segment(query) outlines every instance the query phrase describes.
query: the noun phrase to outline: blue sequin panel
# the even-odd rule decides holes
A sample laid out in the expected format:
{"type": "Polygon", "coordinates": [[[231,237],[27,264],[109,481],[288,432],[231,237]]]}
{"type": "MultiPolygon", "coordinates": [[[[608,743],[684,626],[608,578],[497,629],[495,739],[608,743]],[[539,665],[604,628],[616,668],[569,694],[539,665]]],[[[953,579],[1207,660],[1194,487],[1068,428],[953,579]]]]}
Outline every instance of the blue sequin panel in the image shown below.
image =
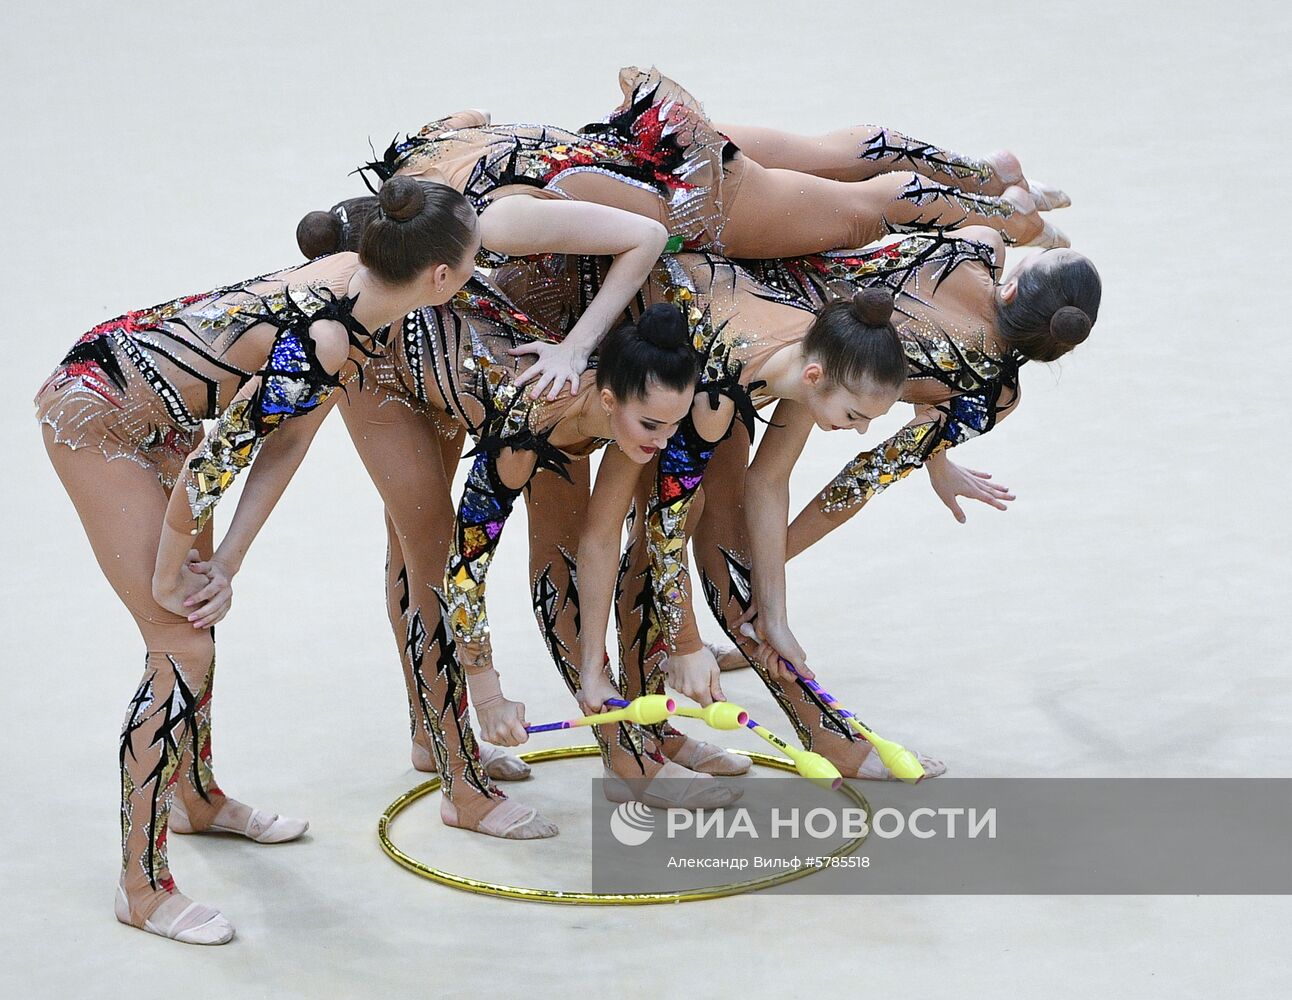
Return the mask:
{"type": "Polygon", "coordinates": [[[468,475],[461,503],[461,510],[464,520],[473,525],[496,520],[504,520],[510,515],[516,494],[506,490],[500,495],[487,471],[492,456],[483,452],[475,457],[468,475]]]}
{"type": "Polygon", "coordinates": [[[963,395],[952,398],[948,406],[948,419],[941,436],[955,444],[960,444],[972,437],[985,432],[988,428],[991,414],[985,397],[981,395],[963,395]]]}
{"type": "Polygon", "coordinates": [[[274,373],[264,376],[261,404],[262,414],[292,416],[313,410],[327,394],[312,387],[308,378],[292,377],[294,373],[308,374],[311,368],[310,359],[299,337],[286,331],[277,338],[271,350],[267,369],[274,373]]]}

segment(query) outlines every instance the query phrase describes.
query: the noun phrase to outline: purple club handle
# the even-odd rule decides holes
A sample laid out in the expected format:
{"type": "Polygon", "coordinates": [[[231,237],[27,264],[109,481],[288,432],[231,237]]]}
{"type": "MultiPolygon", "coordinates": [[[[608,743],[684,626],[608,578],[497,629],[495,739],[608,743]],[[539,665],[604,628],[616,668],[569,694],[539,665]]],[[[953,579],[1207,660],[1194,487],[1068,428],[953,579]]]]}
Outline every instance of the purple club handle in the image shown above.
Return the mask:
{"type": "Polygon", "coordinates": [[[571,728],[570,722],[565,721],[538,725],[526,726],[525,731],[530,734],[545,732],[562,730],[571,728]]]}

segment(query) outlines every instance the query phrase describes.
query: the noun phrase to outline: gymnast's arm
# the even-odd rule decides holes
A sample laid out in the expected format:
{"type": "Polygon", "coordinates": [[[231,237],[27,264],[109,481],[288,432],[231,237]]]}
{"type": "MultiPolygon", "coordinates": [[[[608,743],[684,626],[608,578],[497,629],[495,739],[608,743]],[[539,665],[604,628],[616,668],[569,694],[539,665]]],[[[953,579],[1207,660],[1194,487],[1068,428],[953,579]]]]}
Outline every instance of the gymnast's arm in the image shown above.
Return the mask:
{"type": "MultiPolygon", "coordinates": [[[[308,412],[285,419],[268,433],[257,436],[245,419],[261,389],[262,378],[258,375],[247,381],[186,463],[185,469],[170,496],[157,555],[153,586],[155,599],[169,609],[186,615],[196,628],[210,627],[226,615],[232,598],[231,583],[251,545],[301,463],[321,423],[337,400],[335,391],[308,412]],[[205,526],[216,504],[241,468],[252,465],[233,517],[217,551],[208,563],[195,561],[194,538],[205,526]],[[207,576],[209,582],[194,594],[180,595],[180,584],[188,566],[207,576]],[[202,483],[195,468],[201,462],[218,464],[223,472],[214,486],[202,483]]],[[[318,359],[327,374],[336,375],[347,357],[348,339],[343,326],[327,319],[310,325],[318,359]]]]}
{"type": "Polygon", "coordinates": [[[874,448],[858,455],[798,514],[789,528],[786,559],[792,559],[850,519],[874,496],[932,460],[936,463],[948,449],[989,431],[1017,407],[1020,393],[1010,389],[1008,402],[992,411],[984,395],[958,396],[943,404],[917,405],[915,417],[897,432],[874,448]]]}
{"type": "Polygon", "coordinates": [[[667,241],[667,231],[660,223],[624,210],[597,204],[514,195],[498,199],[480,215],[482,244],[491,250],[514,256],[541,253],[558,253],[614,256],[598,292],[560,344],[534,342],[511,349],[511,355],[534,354],[539,358],[517,381],[518,385],[533,381],[531,395],[536,398],[549,388],[553,400],[567,384],[577,393],[579,377],[598,343],[645,283],[667,241]]]}
{"type": "Polygon", "coordinates": [[[745,511],[752,565],[752,583],[758,614],[758,632],[764,646],[760,647],[759,658],[766,668],[792,681],[793,675],[781,668],[778,657],[788,660],[810,679],[806,666],[807,656],[790,629],[787,622],[785,572],[790,474],[802,451],[814,423],[810,410],[796,401],[783,399],[778,405],[747,472],[745,511]]]}
{"type": "Polygon", "coordinates": [[[523,704],[503,697],[498,673],[493,667],[486,602],[487,571],[515,502],[534,471],[538,460],[532,451],[502,447],[481,449],[473,460],[455,516],[444,587],[448,623],[456,642],[457,654],[465,672],[469,696],[476,711],[483,739],[504,746],[515,746],[527,741],[523,704]]]}
{"type": "Polygon", "coordinates": [[[585,524],[580,536],[577,558],[580,620],[580,696],[587,711],[600,711],[607,698],[619,697],[604,671],[608,623],[615,592],[623,525],[644,467],[625,456],[617,447],[608,447],[604,452],[590,500],[585,524]]]}

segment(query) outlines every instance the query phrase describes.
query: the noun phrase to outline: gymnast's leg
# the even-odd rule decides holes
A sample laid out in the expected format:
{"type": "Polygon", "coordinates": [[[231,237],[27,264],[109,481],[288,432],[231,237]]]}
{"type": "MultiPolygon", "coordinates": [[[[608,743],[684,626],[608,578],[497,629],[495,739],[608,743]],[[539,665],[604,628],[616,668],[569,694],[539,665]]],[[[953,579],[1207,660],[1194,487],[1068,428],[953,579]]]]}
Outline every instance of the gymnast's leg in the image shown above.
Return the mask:
{"type": "MultiPolygon", "coordinates": [[[[654,478],[652,464],[643,478],[634,502],[627,543],[621,562],[615,608],[622,686],[628,698],[664,691],[665,665],[670,658],[677,666],[692,658],[713,661],[714,654],[701,640],[692,614],[686,614],[671,651],[654,627],[650,560],[646,548],[644,516],[654,478]]],[[[717,745],[693,739],[667,722],[648,729],[670,760],[702,773],[727,776],[746,773],[751,765],[747,757],[727,752],[717,745]]],[[[692,502],[687,523],[691,524],[705,505],[704,494],[700,492],[692,502]]]]}
{"type": "MultiPolygon", "coordinates": [[[[385,570],[387,610],[403,671],[408,701],[411,742],[411,763],[414,769],[426,773],[437,773],[432,737],[423,721],[424,717],[418,705],[418,687],[408,657],[404,655],[409,594],[408,570],[396,531],[388,512],[384,512],[387,541],[387,554],[385,570]]],[[[529,766],[521,759],[483,741],[477,741],[482,762],[487,774],[495,780],[512,781],[525,780],[531,773],[529,766]]],[[[465,436],[465,428],[451,438],[437,432],[437,439],[441,446],[441,465],[449,482],[452,478],[452,472],[460,457],[465,436]]]]}
{"type": "Polygon", "coordinates": [[[894,232],[983,225],[997,229],[1012,244],[1067,245],[1066,238],[1038,214],[1032,194],[1021,187],[1010,187],[1001,198],[962,191],[910,172],[890,173],[857,183],[834,181],[795,171],[767,169],[750,160],[745,166],[739,189],[728,208],[728,217],[720,237],[725,254],[739,258],[774,258],[863,246],[894,232]]]}
{"type": "Polygon", "coordinates": [[[748,158],[766,168],[793,170],[837,181],[863,181],[890,171],[913,171],[938,182],[963,191],[998,196],[1015,184],[1029,189],[1037,198],[1039,211],[1065,207],[1071,202],[1063,192],[1025,179],[1017,157],[1007,151],[999,151],[982,158],[971,157],[912,138],[886,127],[862,125],[813,136],[805,136],[766,127],[722,124],[715,127],[731,138],[748,158]]]}
{"type": "Polygon", "coordinates": [[[506,797],[486,774],[469,721],[465,677],[443,614],[443,598],[435,587],[443,579],[454,515],[438,434],[429,420],[403,406],[382,406],[374,392],[352,392],[342,409],[353,442],[381,496],[394,529],[394,539],[405,566],[407,610],[402,614],[403,638],[401,654],[422,725],[431,741],[443,790],[440,815],[447,824],[509,839],[528,839],[555,835],[557,828],[528,807],[506,797]]]}
{"type": "MultiPolygon", "coordinates": [[[[705,488],[724,501],[719,511],[712,503],[696,524],[692,543],[706,601],[726,633],[746,655],[793,726],[805,748],[818,752],[830,759],[845,777],[887,779],[892,777],[873,752],[870,744],[851,731],[846,721],[803,685],[787,683],[764,672],[754,657],[755,643],[739,631],[739,624],[751,606],[750,558],[748,549],[743,502],[749,443],[746,436],[735,434],[717,448],[706,472],[705,488]]],[[[919,755],[929,777],[945,772],[944,763],[919,755]]]]}
{"type": "Polygon", "coordinates": [[[122,872],[117,891],[116,914],[121,922],[187,943],[220,944],[232,939],[235,929],[218,910],[196,903],[179,892],[169,868],[166,849],[170,808],[182,758],[199,740],[198,707],[210,693],[207,689],[215,647],[211,629],[196,630],[184,617],[165,610],[152,599],[152,580],[168,496],[157,479],[156,469],[128,460],[110,461],[89,447],[77,450],[55,443],[52,428],[42,428],[49,457],[77,510],[100,567],[140,629],[147,650],[143,677],[128,705],[120,742],[122,853],[122,872]]]}
{"type": "MultiPolygon", "coordinates": [[[[571,482],[548,470],[532,478],[527,496],[530,530],[530,565],[534,611],[549,650],[567,687],[578,698],[579,620],[576,559],[580,528],[586,517],[589,489],[588,461],[580,460],[569,465],[571,482]]],[[[593,727],[606,769],[606,794],[620,798],[626,796],[657,805],[689,808],[722,806],[737,797],[693,765],[685,765],[661,753],[656,743],[635,726],[620,725],[593,727]]],[[[741,773],[730,769],[724,773],[741,773]]]]}
{"type": "MultiPolygon", "coordinates": [[[[281,843],[299,838],[308,828],[308,822],[263,812],[227,796],[219,787],[214,777],[212,759],[212,715],[214,654],[200,688],[202,695],[194,707],[195,737],[186,743],[177,771],[177,777],[168,828],[178,834],[209,833],[237,833],[259,843],[281,843]]],[[[192,545],[202,561],[212,558],[214,523],[209,521],[192,545]]]]}

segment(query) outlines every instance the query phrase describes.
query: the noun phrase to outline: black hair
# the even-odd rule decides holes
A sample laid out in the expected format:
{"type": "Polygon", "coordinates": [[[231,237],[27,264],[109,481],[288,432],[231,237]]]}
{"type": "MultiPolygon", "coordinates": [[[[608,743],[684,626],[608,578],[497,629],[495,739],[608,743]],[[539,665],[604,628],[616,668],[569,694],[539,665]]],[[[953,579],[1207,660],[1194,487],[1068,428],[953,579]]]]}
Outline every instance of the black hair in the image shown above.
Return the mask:
{"type": "Polygon", "coordinates": [[[321,256],[342,251],[358,251],[366,224],[375,215],[380,203],[376,196],[365,196],[341,201],[327,211],[313,211],[305,215],[298,224],[296,234],[298,246],[304,256],[311,260],[321,256]]]}
{"type": "Polygon", "coordinates": [[[676,306],[666,303],[656,303],[646,308],[636,322],[624,324],[609,333],[599,346],[596,383],[599,388],[608,388],[621,400],[644,397],[651,383],[680,392],[694,388],[699,371],[699,357],[692,345],[686,318],[676,306]]]}
{"type": "Polygon", "coordinates": [[[466,196],[446,185],[407,177],[394,177],[383,185],[378,196],[378,209],[364,227],[359,250],[360,259],[379,279],[395,284],[407,283],[428,266],[440,263],[456,266],[463,261],[474,242],[476,230],[476,214],[466,196]]]}
{"type": "Polygon", "coordinates": [[[1047,261],[1044,257],[1019,275],[1015,296],[1008,302],[999,302],[997,306],[997,322],[1002,339],[1026,358],[1046,362],[1057,360],[1087,338],[1097,318],[1101,297],[1101,279],[1093,264],[1082,255],[1070,252],[1054,254],[1047,261]]]}
{"type": "Polygon", "coordinates": [[[295,235],[302,254],[310,259],[341,251],[358,251],[362,262],[383,280],[397,285],[409,281],[425,268],[436,263],[459,264],[474,241],[476,215],[465,196],[444,184],[397,176],[386,182],[378,195],[348,199],[334,205],[330,211],[310,211],[299,221],[295,235]]]}
{"type": "Polygon", "coordinates": [[[895,299],[887,288],[862,288],[849,300],[830,303],[820,311],[803,341],[804,357],[820,364],[829,385],[841,385],[854,390],[868,382],[878,387],[899,387],[907,376],[907,363],[901,342],[891,322],[895,299]]]}

